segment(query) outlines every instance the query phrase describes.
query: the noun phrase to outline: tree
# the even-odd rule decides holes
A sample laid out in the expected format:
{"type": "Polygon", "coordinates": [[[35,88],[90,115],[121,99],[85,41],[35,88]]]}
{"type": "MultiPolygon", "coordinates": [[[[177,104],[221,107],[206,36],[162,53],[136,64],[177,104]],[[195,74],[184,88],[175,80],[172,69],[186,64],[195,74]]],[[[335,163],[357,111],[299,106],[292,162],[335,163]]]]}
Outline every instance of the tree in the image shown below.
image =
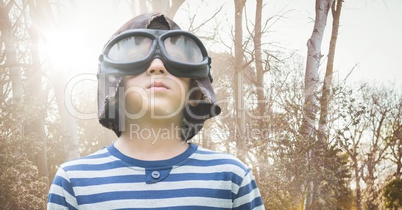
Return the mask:
{"type": "Polygon", "coordinates": [[[391,114],[393,100],[392,99],[392,92],[385,88],[371,88],[369,87],[363,91],[363,100],[368,104],[369,108],[365,119],[368,123],[368,127],[367,131],[369,136],[368,144],[362,154],[365,156],[364,164],[366,173],[362,173],[362,178],[365,182],[367,186],[365,193],[365,204],[368,209],[378,209],[378,204],[377,199],[379,195],[380,191],[377,184],[379,165],[384,162],[387,155],[388,144],[386,144],[387,128],[391,114]]]}
{"type": "Polygon", "coordinates": [[[392,109],[392,113],[390,116],[390,121],[389,130],[386,139],[385,139],[389,149],[390,149],[390,159],[392,163],[396,166],[395,169],[395,173],[392,175],[396,178],[401,178],[402,176],[402,100],[401,96],[397,96],[397,97],[394,104],[392,109]]]}
{"type": "Polygon", "coordinates": [[[354,91],[345,87],[339,90],[340,93],[335,100],[338,105],[337,108],[338,123],[339,127],[335,128],[336,136],[337,141],[343,149],[348,154],[350,161],[350,170],[352,171],[354,179],[354,184],[356,185],[355,194],[356,194],[354,202],[357,210],[362,210],[362,189],[361,185],[362,177],[361,173],[364,166],[362,160],[362,150],[364,138],[368,123],[364,117],[367,111],[367,107],[359,98],[354,91]]]}
{"type": "Polygon", "coordinates": [[[130,0],[129,2],[132,15],[134,16],[151,11],[156,12],[160,12],[167,15],[167,17],[172,18],[173,20],[173,18],[180,7],[184,2],[184,0],[174,0],[170,1],[160,0],[153,0],[149,1],[143,0],[130,0]],[[149,4],[146,3],[148,2],[149,4]]]}
{"type": "Polygon", "coordinates": [[[268,186],[265,190],[269,197],[265,204],[267,209],[298,209],[303,202],[304,180],[306,180],[306,160],[304,155],[307,149],[303,142],[298,140],[298,131],[301,126],[303,97],[302,96],[302,77],[303,67],[301,58],[294,57],[281,64],[272,62],[269,74],[270,79],[275,82],[269,88],[268,98],[270,97],[268,101],[273,101],[273,107],[277,107],[278,111],[272,116],[267,123],[269,128],[268,140],[269,144],[268,157],[269,163],[267,174],[265,178],[268,186]]]}
{"type": "Polygon", "coordinates": [[[48,181],[47,172],[47,162],[43,162],[46,158],[46,149],[43,155],[40,153],[44,147],[42,143],[46,140],[46,136],[42,136],[40,120],[36,131],[32,129],[31,121],[37,119],[38,115],[41,111],[41,107],[37,104],[33,104],[29,97],[29,93],[26,83],[33,77],[29,77],[33,70],[32,59],[32,48],[26,43],[30,44],[29,35],[30,26],[24,23],[30,22],[29,6],[27,2],[4,1],[0,1],[0,91],[0,159],[1,163],[0,170],[0,201],[3,209],[44,209],[46,204],[46,194],[48,181]],[[37,136],[41,137],[39,142],[35,140],[37,136]]]}
{"type": "Polygon", "coordinates": [[[39,44],[41,36],[41,32],[46,26],[48,15],[47,11],[50,11],[50,5],[48,1],[42,1],[38,2],[30,1],[26,4],[29,7],[28,14],[31,20],[32,25],[30,25],[28,31],[30,43],[31,61],[31,69],[28,73],[30,80],[27,85],[30,89],[27,89],[27,99],[34,107],[38,107],[38,113],[28,122],[26,122],[25,130],[28,133],[34,133],[36,141],[39,143],[41,149],[37,156],[37,163],[39,175],[48,178],[49,176],[47,157],[47,142],[45,130],[45,124],[44,122],[46,114],[45,105],[47,102],[47,91],[44,91],[43,86],[43,70],[40,57],[39,48],[39,44]]]}
{"type": "Polygon", "coordinates": [[[320,114],[318,128],[318,140],[323,142],[328,140],[328,117],[329,105],[331,97],[331,92],[333,73],[335,54],[336,50],[336,46],[339,28],[340,18],[343,0],[336,0],[332,5],[331,10],[333,18],[332,26],[332,30],[329,50],[327,63],[322,90],[322,95],[320,99],[320,114]]]}
{"type": "Polygon", "coordinates": [[[245,7],[246,0],[234,1],[235,8],[234,21],[235,21],[234,34],[234,72],[233,76],[234,88],[234,105],[236,125],[235,130],[236,147],[237,155],[244,160],[246,147],[246,141],[243,137],[245,136],[245,110],[243,96],[243,79],[244,61],[243,38],[242,40],[243,32],[242,27],[243,11],[244,5],[245,7]]]}
{"type": "Polygon", "coordinates": [[[402,180],[400,179],[394,179],[388,183],[383,189],[383,195],[386,199],[386,207],[389,209],[398,210],[401,206],[402,208],[402,180]]]}
{"type": "MultiPolygon", "coordinates": [[[[307,145],[315,145],[315,132],[316,116],[318,112],[317,93],[318,93],[319,77],[318,72],[322,56],[321,51],[321,46],[327,19],[328,13],[333,4],[333,0],[316,0],[316,4],[315,13],[316,11],[315,21],[312,34],[307,43],[308,48],[304,86],[304,94],[303,117],[302,125],[300,129],[301,138],[305,141],[307,145]]],[[[313,169],[309,178],[307,181],[306,200],[304,209],[316,209],[316,202],[318,189],[320,180],[317,180],[319,169],[314,162],[319,155],[314,151],[312,149],[307,151],[306,155],[307,163],[307,167],[313,169]]]]}
{"type": "MultiPolygon", "coordinates": [[[[262,52],[263,48],[261,39],[265,29],[262,28],[262,12],[263,4],[262,0],[257,0],[256,5],[255,23],[254,28],[253,42],[254,48],[255,75],[254,79],[256,100],[257,105],[255,114],[253,114],[254,117],[250,117],[250,120],[257,124],[256,128],[259,130],[262,135],[258,135],[254,142],[255,146],[254,148],[257,150],[260,155],[257,159],[258,166],[255,172],[256,176],[256,180],[262,190],[261,192],[263,199],[268,198],[268,196],[264,188],[263,178],[264,174],[268,171],[267,166],[267,157],[268,153],[266,151],[268,147],[268,138],[265,138],[263,132],[266,125],[265,117],[267,114],[265,110],[269,110],[264,89],[265,84],[264,79],[265,73],[269,72],[269,61],[267,60],[264,67],[264,62],[262,58],[263,54],[262,52]]],[[[269,55],[267,53],[267,58],[269,55]]]]}
{"type": "Polygon", "coordinates": [[[383,88],[378,88],[366,85],[364,85],[356,91],[346,91],[337,99],[339,118],[338,128],[336,130],[338,141],[348,155],[351,162],[350,166],[353,173],[356,194],[355,201],[355,205],[357,209],[378,209],[379,203],[380,187],[383,183],[379,178],[380,169],[385,175],[386,169],[390,166],[388,160],[388,151],[392,137],[392,129],[395,122],[399,121],[390,116],[398,116],[394,111],[395,105],[395,96],[391,89],[383,88]]]}

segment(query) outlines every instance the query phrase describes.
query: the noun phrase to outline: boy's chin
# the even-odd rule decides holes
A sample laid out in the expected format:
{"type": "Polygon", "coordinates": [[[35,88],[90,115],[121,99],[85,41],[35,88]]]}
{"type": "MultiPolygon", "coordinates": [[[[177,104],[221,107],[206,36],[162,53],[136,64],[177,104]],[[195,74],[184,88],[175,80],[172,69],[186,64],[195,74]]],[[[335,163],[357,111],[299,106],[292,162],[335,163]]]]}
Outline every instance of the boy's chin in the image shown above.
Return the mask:
{"type": "Polygon", "coordinates": [[[151,118],[156,119],[166,119],[173,118],[178,115],[182,113],[181,112],[183,108],[177,107],[172,107],[160,105],[156,105],[150,107],[151,118]]]}
{"type": "Polygon", "coordinates": [[[170,118],[180,114],[184,107],[184,104],[179,103],[178,99],[168,98],[156,98],[156,99],[149,101],[148,108],[148,112],[150,112],[154,117],[163,118],[170,118]]]}

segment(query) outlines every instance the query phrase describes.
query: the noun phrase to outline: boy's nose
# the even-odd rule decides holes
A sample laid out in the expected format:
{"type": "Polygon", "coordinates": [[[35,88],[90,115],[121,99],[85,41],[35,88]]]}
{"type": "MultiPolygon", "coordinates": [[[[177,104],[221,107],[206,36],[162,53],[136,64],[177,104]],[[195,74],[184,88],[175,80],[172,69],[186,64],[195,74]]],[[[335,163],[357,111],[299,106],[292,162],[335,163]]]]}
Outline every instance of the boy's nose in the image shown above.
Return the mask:
{"type": "Polygon", "coordinates": [[[147,73],[149,76],[154,75],[166,75],[167,73],[167,71],[163,63],[160,59],[156,58],[151,63],[148,69],[147,68],[147,73]]]}

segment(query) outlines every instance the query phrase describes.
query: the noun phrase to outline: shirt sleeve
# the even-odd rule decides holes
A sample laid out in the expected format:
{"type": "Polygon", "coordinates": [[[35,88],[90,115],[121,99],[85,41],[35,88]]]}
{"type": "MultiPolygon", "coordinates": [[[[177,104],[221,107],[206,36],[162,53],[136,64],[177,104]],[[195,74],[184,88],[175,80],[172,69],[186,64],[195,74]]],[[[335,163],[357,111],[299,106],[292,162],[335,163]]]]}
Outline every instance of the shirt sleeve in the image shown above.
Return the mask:
{"type": "Polygon", "coordinates": [[[264,206],[259,189],[250,171],[248,171],[245,175],[238,191],[238,192],[235,197],[233,203],[233,209],[238,210],[248,210],[252,209],[253,210],[265,210],[264,206]]]}
{"type": "Polygon", "coordinates": [[[74,210],[78,209],[77,201],[75,197],[71,182],[70,181],[66,173],[63,169],[64,168],[59,168],[56,174],[52,184],[49,191],[48,198],[47,209],[50,210],[74,210]]]}

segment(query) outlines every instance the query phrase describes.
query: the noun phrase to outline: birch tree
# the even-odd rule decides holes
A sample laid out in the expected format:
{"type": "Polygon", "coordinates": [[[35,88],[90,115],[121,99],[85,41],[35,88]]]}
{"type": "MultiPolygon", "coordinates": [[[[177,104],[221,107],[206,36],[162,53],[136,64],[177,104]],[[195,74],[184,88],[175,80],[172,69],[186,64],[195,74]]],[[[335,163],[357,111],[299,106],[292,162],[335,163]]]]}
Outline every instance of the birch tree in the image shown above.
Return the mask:
{"type": "Polygon", "coordinates": [[[320,62],[323,55],[321,53],[321,46],[327,21],[328,12],[332,6],[333,0],[316,0],[315,9],[316,15],[312,34],[307,43],[307,49],[308,47],[307,56],[305,77],[304,86],[304,94],[303,117],[302,125],[300,129],[300,133],[306,144],[311,146],[309,151],[307,152],[306,157],[308,161],[308,167],[312,166],[313,171],[311,171],[310,178],[307,182],[307,188],[304,209],[310,210],[315,209],[315,205],[318,188],[318,181],[316,177],[318,173],[313,163],[317,157],[315,153],[317,152],[312,150],[311,149],[315,141],[316,120],[316,116],[318,112],[318,101],[317,97],[319,82],[319,73],[320,62]]]}

